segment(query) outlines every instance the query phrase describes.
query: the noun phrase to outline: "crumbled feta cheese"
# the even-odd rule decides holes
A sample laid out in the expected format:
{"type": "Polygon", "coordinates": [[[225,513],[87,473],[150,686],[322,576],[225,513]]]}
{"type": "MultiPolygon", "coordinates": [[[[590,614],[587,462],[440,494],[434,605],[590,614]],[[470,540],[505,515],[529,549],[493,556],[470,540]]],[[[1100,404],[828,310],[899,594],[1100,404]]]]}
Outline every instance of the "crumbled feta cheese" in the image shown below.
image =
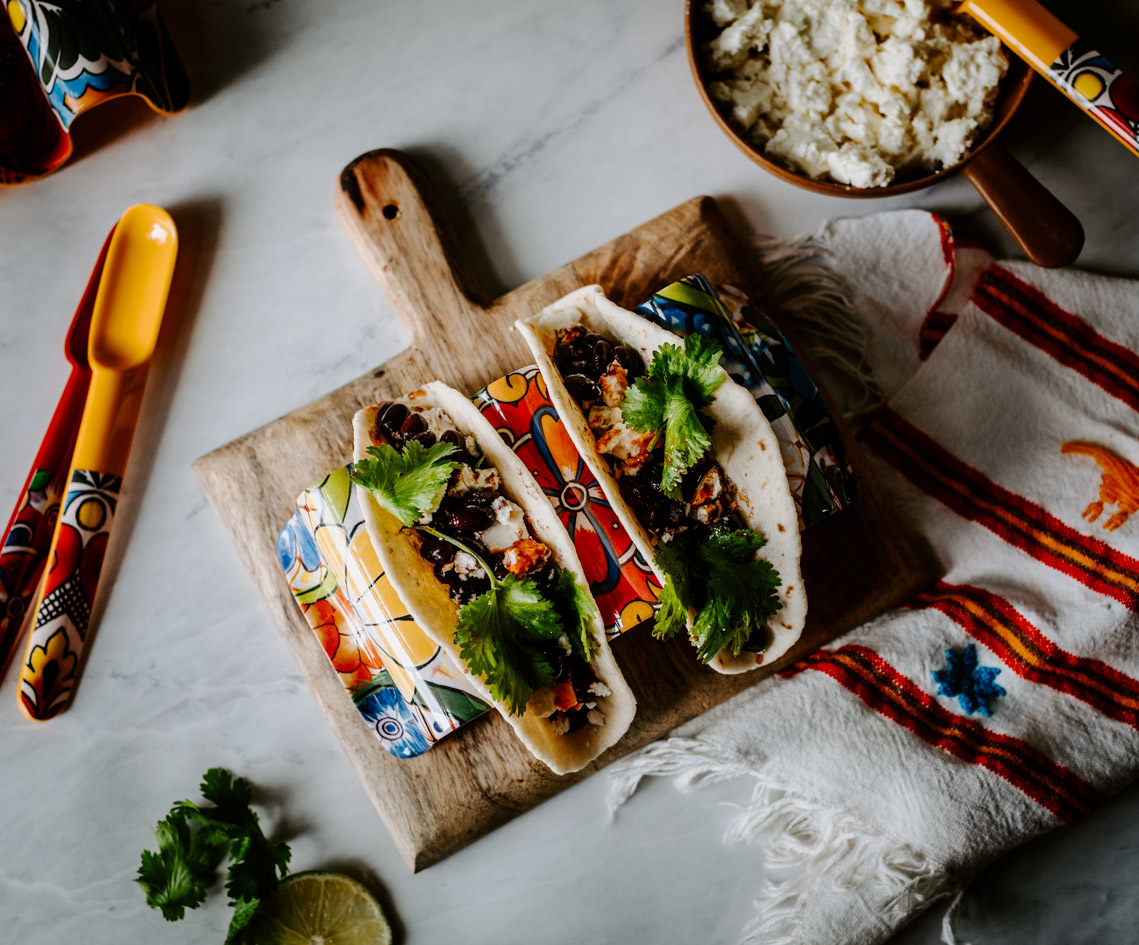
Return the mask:
{"type": "Polygon", "coordinates": [[[497,496],[491,506],[491,510],[496,514],[494,523],[477,535],[490,552],[501,552],[507,550],[518,541],[527,537],[527,529],[523,511],[518,505],[502,496],[497,496]]]}
{"type": "Polygon", "coordinates": [[[596,449],[598,453],[612,456],[621,462],[624,467],[633,468],[642,466],[650,454],[650,446],[656,437],[654,433],[642,433],[629,428],[621,421],[596,440],[596,449]]]}
{"type": "Polygon", "coordinates": [[[474,556],[464,551],[458,551],[452,562],[452,566],[455,572],[462,580],[466,580],[472,577],[478,577],[484,573],[482,566],[474,556]]]}
{"type": "Polygon", "coordinates": [[[960,161],[992,118],[996,88],[1008,67],[998,39],[983,34],[963,17],[937,17],[953,0],[706,0],[704,9],[721,31],[703,50],[714,75],[708,91],[736,128],[767,154],[814,178],[826,178],[859,187],[879,187],[891,182],[899,170],[940,168],[960,161]]]}
{"type": "Polygon", "coordinates": [[[590,409],[587,421],[596,438],[595,447],[598,453],[612,456],[628,468],[634,469],[642,465],[649,457],[649,448],[655,438],[655,433],[641,433],[630,428],[624,423],[622,409],[618,406],[593,405],[590,409]]]}
{"type": "Polygon", "coordinates": [[[471,491],[486,490],[497,490],[500,486],[500,481],[497,470],[488,467],[476,470],[462,464],[451,488],[452,493],[461,494],[471,491]]]}

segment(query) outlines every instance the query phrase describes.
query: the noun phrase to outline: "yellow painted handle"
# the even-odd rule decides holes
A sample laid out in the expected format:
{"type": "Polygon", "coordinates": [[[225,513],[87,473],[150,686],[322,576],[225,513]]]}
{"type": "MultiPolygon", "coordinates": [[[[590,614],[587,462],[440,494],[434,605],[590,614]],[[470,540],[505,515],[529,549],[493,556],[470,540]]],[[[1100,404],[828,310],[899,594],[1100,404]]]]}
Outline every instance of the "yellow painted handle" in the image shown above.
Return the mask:
{"type": "Polygon", "coordinates": [[[964,0],[958,10],[968,13],[1035,69],[1043,74],[1077,38],[1077,34],[1034,0],[964,0]]]}
{"type": "Polygon", "coordinates": [[[93,371],[73,453],[66,491],[48,555],[48,570],[36,605],[35,620],[21,671],[19,705],[25,716],[38,722],[52,718],[67,708],[77,681],[103,561],[138,418],[149,366],[155,347],[173,273],[177,247],[177,233],[172,220],[163,209],[144,204],[131,207],[118,222],[110,241],[89,328],[88,360],[93,371]]]}
{"type": "Polygon", "coordinates": [[[125,472],[140,409],[148,371],[148,364],[127,372],[120,372],[98,369],[93,370],[87,401],[78,433],[72,461],[72,469],[95,470],[107,474],[121,477],[125,472]]]}
{"type": "Polygon", "coordinates": [[[969,14],[1002,41],[1035,70],[1065,94],[1133,153],[1139,156],[1139,87],[1104,57],[1035,0],[962,0],[956,11],[969,14]]]}

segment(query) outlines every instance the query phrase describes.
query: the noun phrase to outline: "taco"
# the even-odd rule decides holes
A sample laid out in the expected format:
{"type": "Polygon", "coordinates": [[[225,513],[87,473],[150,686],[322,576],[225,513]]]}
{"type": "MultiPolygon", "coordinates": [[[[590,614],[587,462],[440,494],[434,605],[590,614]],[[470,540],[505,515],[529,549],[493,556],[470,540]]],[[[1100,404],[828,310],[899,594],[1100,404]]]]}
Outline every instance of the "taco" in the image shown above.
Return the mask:
{"type": "Polygon", "coordinates": [[[740,673],[775,661],[801,636],[808,603],[800,572],[801,544],[796,510],[774,432],[750,393],[730,379],[718,363],[722,353],[717,343],[700,333],[681,338],[609,301],[599,286],[586,286],[515,326],[528,341],[560,418],[641,554],[652,566],[663,586],[653,634],[662,638],[686,630],[701,660],[723,673],[740,673]]]}
{"type": "Polygon", "coordinates": [[[355,460],[353,478],[363,486],[363,515],[375,549],[396,592],[424,632],[443,648],[477,688],[503,715],[527,748],[557,774],[578,770],[618,740],[628,728],[635,711],[635,699],[610,652],[601,619],[571,541],[552,506],[519,459],[479,411],[462,393],[435,381],[401,399],[360,410],[354,417],[355,460]]]}

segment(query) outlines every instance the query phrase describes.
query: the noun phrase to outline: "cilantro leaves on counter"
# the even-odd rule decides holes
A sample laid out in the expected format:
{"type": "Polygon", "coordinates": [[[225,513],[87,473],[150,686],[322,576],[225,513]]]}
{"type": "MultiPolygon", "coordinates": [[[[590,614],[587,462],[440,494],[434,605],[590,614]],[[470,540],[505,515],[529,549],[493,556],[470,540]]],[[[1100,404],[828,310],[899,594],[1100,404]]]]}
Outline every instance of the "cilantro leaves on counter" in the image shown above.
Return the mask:
{"type": "Polygon", "coordinates": [[[542,652],[549,648],[532,645],[544,641],[556,640],[564,629],[553,602],[543,597],[535,581],[508,575],[474,600],[460,608],[454,639],[468,668],[484,680],[493,697],[504,703],[512,714],[519,715],[523,713],[533,691],[554,684],[557,669],[542,652]]]}
{"type": "Polygon", "coordinates": [[[410,439],[400,452],[388,444],[369,447],[367,451],[370,458],[355,462],[352,474],[352,480],[369,490],[381,507],[391,513],[405,526],[410,526],[437,508],[447,483],[459,463],[445,460],[456,448],[448,443],[437,443],[429,447],[410,439]]]}
{"type": "Polygon", "coordinates": [[[662,639],[685,629],[689,608],[698,612],[690,634],[700,660],[706,663],[726,647],[736,656],[753,635],[783,606],[775,590],[782,584],[779,574],[770,563],[754,556],[767,540],[756,532],[718,527],[702,538],[686,533],[658,545],[655,561],[666,577],[653,635],[662,639]]]}
{"type": "Polygon", "coordinates": [[[160,909],[168,922],[184,918],[185,909],[198,907],[216,881],[216,869],[228,851],[230,861],[226,886],[234,913],[225,942],[236,942],[261,900],[269,896],[287,873],[291,853],[287,844],[270,842],[261,830],[257,814],[251,810],[252,785],[244,778],[235,778],[225,769],[213,768],[205,773],[199,790],[211,806],[199,805],[187,800],[179,801],[155,829],[160,852],[143,851],[137,881],[145,892],[148,905],[160,909]]]}
{"type": "Polygon", "coordinates": [[[225,853],[224,841],[219,842],[203,830],[193,831],[183,812],[175,809],[157,824],[154,831],[158,842],[158,852],[143,850],[137,881],[144,889],[148,905],[161,911],[165,919],[172,921],[183,919],[187,908],[194,909],[203,902],[209,889],[216,881],[216,870],[225,853]]]}
{"type": "Polygon", "coordinates": [[[664,470],[661,483],[662,491],[671,498],[680,500],[680,481],[684,473],[698,462],[711,445],[711,439],[698,411],[710,405],[725,375],[717,367],[723,351],[718,343],[703,335],[694,333],[685,336],[683,348],[672,344],[662,345],[654,355],[646,374],[637,380],[627,392],[622,411],[626,423],[632,428],[643,433],[664,431],[664,470]]]}

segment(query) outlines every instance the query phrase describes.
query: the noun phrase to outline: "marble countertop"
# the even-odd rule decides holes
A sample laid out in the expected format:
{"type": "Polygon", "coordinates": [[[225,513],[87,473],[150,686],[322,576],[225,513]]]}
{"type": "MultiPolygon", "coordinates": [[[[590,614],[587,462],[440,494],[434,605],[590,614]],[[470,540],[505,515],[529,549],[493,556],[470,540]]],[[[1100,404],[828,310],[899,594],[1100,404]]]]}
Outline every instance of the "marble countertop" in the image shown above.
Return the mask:
{"type": "MultiPolygon", "coordinates": [[[[182,244],[172,306],[151,380],[105,575],[112,578],[76,704],[45,727],[28,724],[16,709],[16,673],[10,668],[1,685],[0,906],[6,940],[25,944],[222,941],[229,911],[220,895],[180,923],[166,925],[131,882],[153,823],[213,765],[226,766],[262,786],[264,824],[293,845],[293,868],[343,868],[372,879],[405,942],[576,941],[731,942],[745,923],[763,875],[762,850],[722,846],[721,831],[750,786],[732,782],[688,796],[651,782],[608,824],[605,774],[594,776],[418,876],[409,876],[249,582],[189,467],[197,456],[357,376],[404,347],[408,338],[336,222],[331,203],[338,170],[363,151],[384,146],[409,150],[443,183],[488,289],[501,291],[547,271],[699,192],[724,197],[737,223],[765,234],[809,231],[827,218],[916,205],[937,211],[1007,255],[1016,249],[964,179],[890,201],[845,201],[808,194],[762,173],[734,149],[706,114],[688,74],[678,2],[387,0],[160,0],[196,91],[191,109],[170,119],[116,103],[76,128],[81,154],[60,172],[30,186],[0,190],[0,401],[7,404],[0,464],[0,508],[10,508],[66,376],[61,341],[101,241],[123,209],[140,200],[167,206],[179,225],[182,244]]],[[[1131,941],[1139,855],[1139,789],[1132,788],[1084,823],[1036,841],[986,870],[966,897],[962,939],[1007,944],[1131,941]]],[[[1081,267],[1139,277],[1136,160],[1049,89],[1036,87],[1006,135],[1010,149],[1082,219],[1088,236],[1081,267]]],[[[1135,73],[1139,63],[1116,37],[1135,35],[1139,17],[1132,0],[1048,0],[1050,6],[1135,73]]],[[[907,945],[939,941],[940,909],[898,936],[907,945]]]]}

